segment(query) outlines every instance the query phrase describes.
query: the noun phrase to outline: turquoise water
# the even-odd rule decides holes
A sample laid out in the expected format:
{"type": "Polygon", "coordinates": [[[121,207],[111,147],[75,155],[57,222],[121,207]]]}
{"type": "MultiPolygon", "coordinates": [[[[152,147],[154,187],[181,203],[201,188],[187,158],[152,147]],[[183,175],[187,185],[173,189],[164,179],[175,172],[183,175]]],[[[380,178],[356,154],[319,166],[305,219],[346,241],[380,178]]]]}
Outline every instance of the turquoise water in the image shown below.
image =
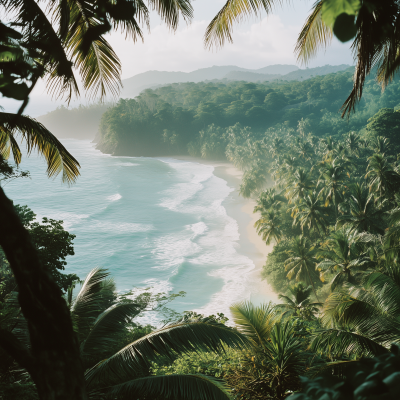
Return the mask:
{"type": "Polygon", "coordinates": [[[76,184],[70,187],[62,184],[59,176],[55,180],[47,179],[45,162],[37,156],[24,157],[21,168],[31,172],[32,179],[19,179],[5,186],[6,193],[16,204],[27,205],[37,214],[37,218],[46,217],[63,220],[65,228],[76,235],[74,242],[75,255],[68,257],[67,272],[75,273],[82,278],[94,267],[104,267],[110,270],[117,284],[118,290],[124,291],[136,287],[152,287],[154,291],[187,292],[186,297],[177,299],[170,305],[178,311],[195,310],[207,313],[226,312],[231,302],[247,298],[246,277],[255,266],[251,260],[237,251],[239,236],[237,222],[227,215],[223,204],[229,197],[233,189],[223,180],[213,175],[213,166],[168,159],[117,157],[102,154],[88,141],[68,139],[62,142],[81,164],[81,175],[76,184]]]}

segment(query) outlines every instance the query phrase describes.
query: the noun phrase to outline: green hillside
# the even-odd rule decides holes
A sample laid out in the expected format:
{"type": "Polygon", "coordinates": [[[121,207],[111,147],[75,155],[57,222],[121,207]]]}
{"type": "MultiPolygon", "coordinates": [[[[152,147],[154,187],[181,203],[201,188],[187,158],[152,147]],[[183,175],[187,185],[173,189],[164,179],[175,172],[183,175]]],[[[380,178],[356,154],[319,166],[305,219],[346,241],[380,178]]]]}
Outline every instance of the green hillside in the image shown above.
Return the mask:
{"type": "Polygon", "coordinates": [[[79,107],[73,108],[70,109],[64,106],[59,107],[55,110],[39,117],[35,118],[44,125],[55,135],[59,138],[94,139],[97,133],[102,114],[111,107],[111,103],[98,103],[87,106],[80,105],[79,107]]]}
{"type": "MultiPolygon", "coordinates": [[[[110,109],[103,115],[100,128],[101,139],[98,145],[102,151],[117,155],[148,156],[187,154],[190,147],[192,155],[196,153],[193,146],[204,138],[208,127],[213,123],[215,128],[225,128],[238,124],[251,128],[251,134],[256,138],[263,138],[266,131],[289,130],[296,129],[300,120],[309,132],[317,136],[340,135],[350,131],[360,131],[365,127],[369,119],[382,108],[395,108],[400,102],[399,88],[400,80],[395,80],[382,94],[380,86],[371,78],[366,83],[363,98],[357,108],[357,112],[348,119],[342,119],[339,110],[352,88],[352,74],[348,72],[339,72],[323,76],[319,76],[300,82],[270,82],[258,83],[218,81],[212,82],[171,84],[154,90],[147,89],[134,99],[120,100],[116,106],[110,109]]],[[[222,133],[212,133],[218,136],[219,147],[225,140],[222,133]]]]}

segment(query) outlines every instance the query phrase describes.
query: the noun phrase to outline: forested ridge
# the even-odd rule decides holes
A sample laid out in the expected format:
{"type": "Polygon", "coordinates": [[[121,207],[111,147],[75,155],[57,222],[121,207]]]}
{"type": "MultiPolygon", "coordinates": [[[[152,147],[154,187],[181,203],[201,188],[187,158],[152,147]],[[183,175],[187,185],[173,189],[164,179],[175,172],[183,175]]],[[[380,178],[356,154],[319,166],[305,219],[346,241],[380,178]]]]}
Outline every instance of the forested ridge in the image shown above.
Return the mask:
{"type": "Polygon", "coordinates": [[[319,137],[328,135],[339,136],[349,131],[360,131],[365,127],[369,119],[383,107],[393,108],[400,104],[399,79],[394,80],[383,93],[380,87],[373,78],[367,80],[362,100],[357,107],[357,112],[351,116],[349,120],[341,118],[339,111],[352,86],[352,71],[315,77],[301,82],[286,82],[282,81],[261,83],[231,82],[184,83],[169,85],[154,90],[148,89],[135,99],[121,99],[117,105],[104,113],[100,125],[101,138],[98,146],[102,151],[117,155],[147,156],[187,154],[190,148],[201,140],[200,131],[206,131],[208,126],[212,124],[216,127],[227,128],[238,123],[245,127],[250,127],[256,138],[269,137],[267,131],[272,132],[281,129],[296,129],[299,120],[305,120],[313,134],[319,137]]]}

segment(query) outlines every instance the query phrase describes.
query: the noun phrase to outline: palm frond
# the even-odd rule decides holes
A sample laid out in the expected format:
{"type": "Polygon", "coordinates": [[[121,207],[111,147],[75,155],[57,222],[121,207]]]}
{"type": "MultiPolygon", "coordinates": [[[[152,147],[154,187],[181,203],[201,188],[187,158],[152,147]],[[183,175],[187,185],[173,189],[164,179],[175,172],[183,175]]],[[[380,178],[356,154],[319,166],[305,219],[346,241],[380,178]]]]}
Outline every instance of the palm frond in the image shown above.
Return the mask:
{"type": "Polygon", "coordinates": [[[185,21],[189,21],[193,16],[193,8],[189,0],[149,0],[150,6],[159,14],[161,18],[171,29],[176,30],[179,20],[179,16],[181,13],[185,21]]]}
{"type": "Polygon", "coordinates": [[[96,320],[100,313],[104,312],[99,306],[102,295],[103,283],[110,274],[107,270],[94,268],[87,276],[81,287],[79,292],[72,303],[71,310],[72,317],[75,322],[78,332],[82,335],[89,329],[96,320]]]}
{"type": "Polygon", "coordinates": [[[278,317],[272,303],[264,304],[257,306],[254,305],[250,302],[243,302],[232,305],[230,309],[233,319],[238,330],[253,342],[254,345],[262,345],[268,338],[276,320],[278,317]]]}
{"type": "Polygon", "coordinates": [[[60,98],[67,91],[67,100],[69,101],[73,94],[79,94],[79,89],[73,71],[73,66],[66,53],[62,42],[54,29],[52,24],[48,19],[44,11],[35,0],[5,0],[3,3],[9,13],[15,14],[15,22],[23,27],[22,32],[31,45],[35,46],[40,53],[42,57],[41,63],[45,69],[45,73],[48,77],[47,86],[51,93],[60,98]]]}
{"type": "Polygon", "coordinates": [[[142,310],[141,305],[133,303],[119,303],[110,307],[98,316],[85,339],[81,344],[80,349],[82,357],[89,355],[93,355],[97,352],[101,353],[105,351],[114,343],[120,339],[119,334],[125,331],[127,326],[131,321],[131,319],[138,315],[142,310]]]}
{"type": "Polygon", "coordinates": [[[16,134],[20,134],[27,144],[27,148],[28,156],[33,150],[37,150],[39,154],[43,155],[47,162],[47,173],[49,177],[55,176],[62,172],[62,178],[63,182],[73,183],[79,174],[79,163],[65,148],[52,133],[45,128],[42,124],[27,116],[5,113],[0,113],[0,152],[6,159],[10,154],[10,146],[13,152],[14,160],[18,165],[21,161],[21,153],[17,143],[14,137],[16,134]]]}
{"type": "Polygon", "coordinates": [[[261,10],[265,10],[267,14],[271,12],[275,3],[281,4],[283,0],[228,0],[223,7],[213,19],[207,27],[204,39],[206,47],[211,48],[214,44],[218,47],[222,47],[227,39],[230,42],[232,42],[232,30],[234,22],[239,22],[253,14],[258,16],[261,10]]]}
{"type": "Polygon", "coordinates": [[[126,33],[126,37],[130,36],[135,42],[139,39],[144,40],[142,31],[139,25],[145,25],[150,32],[150,24],[149,11],[145,3],[141,0],[135,0],[135,18],[128,20],[119,20],[111,19],[112,24],[114,29],[120,29],[120,31],[126,33]]]}
{"type": "Polygon", "coordinates": [[[346,354],[370,357],[386,353],[388,349],[367,337],[357,333],[337,328],[333,328],[317,332],[311,344],[311,349],[315,351],[325,351],[329,349],[330,354],[336,357],[346,354]]]}
{"type": "Polygon", "coordinates": [[[105,384],[105,382],[115,382],[122,379],[130,379],[133,374],[141,373],[145,369],[149,367],[151,362],[156,360],[160,356],[164,356],[171,357],[177,354],[183,354],[195,351],[201,351],[224,352],[225,345],[237,349],[245,347],[248,343],[247,338],[239,332],[222,324],[211,321],[201,321],[182,322],[170,324],[147,335],[139,339],[125,347],[111,357],[98,363],[86,373],[86,379],[90,387],[100,383],[105,384]]]}
{"type": "Polygon", "coordinates": [[[121,85],[120,77],[121,67],[120,62],[118,57],[107,41],[101,36],[94,38],[88,38],[88,34],[100,26],[100,22],[96,19],[94,9],[92,3],[79,0],[70,0],[70,20],[69,31],[66,40],[66,47],[70,52],[75,63],[75,67],[79,69],[80,74],[83,80],[83,87],[88,91],[89,97],[95,97],[99,94],[102,100],[105,96],[108,91],[114,96],[118,96],[121,85]],[[82,43],[89,43],[88,49],[82,43]]]}
{"type": "Polygon", "coordinates": [[[228,389],[225,384],[215,378],[202,375],[192,375],[189,374],[185,375],[151,376],[132,380],[119,385],[112,386],[106,390],[107,398],[136,398],[169,399],[201,400],[205,399],[210,400],[228,400],[231,398],[228,392],[228,389]]]}
{"type": "Polygon", "coordinates": [[[361,99],[365,80],[367,76],[375,66],[379,66],[380,62],[384,56],[385,48],[385,39],[389,33],[386,32],[388,24],[393,24],[387,20],[388,14],[384,7],[371,12],[366,6],[360,8],[357,18],[357,33],[355,38],[351,47],[355,58],[357,61],[353,81],[353,89],[341,108],[343,111],[342,116],[348,115],[355,110],[356,102],[361,99]]]}
{"type": "Polygon", "coordinates": [[[297,58],[302,64],[306,64],[316,53],[320,47],[326,48],[330,43],[333,37],[332,30],[322,21],[322,6],[323,0],[318,0],[313,6],[313,10],[307,19],[297,40],[295,51],[297,58]]]}

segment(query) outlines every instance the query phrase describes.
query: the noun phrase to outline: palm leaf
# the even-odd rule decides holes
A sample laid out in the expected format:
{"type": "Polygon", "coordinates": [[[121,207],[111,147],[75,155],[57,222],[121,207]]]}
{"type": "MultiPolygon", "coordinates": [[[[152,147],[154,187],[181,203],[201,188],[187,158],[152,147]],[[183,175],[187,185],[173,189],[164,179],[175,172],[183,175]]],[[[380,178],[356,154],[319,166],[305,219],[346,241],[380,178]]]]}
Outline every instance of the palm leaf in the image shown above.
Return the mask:
{"type": "Polygon", "coordinates": [[[274,307],[272,303],[255,306],[249,302],[243,302],[232,305],[230,309],[233,319],[239,331],[252,341],[254,345],[262,345],[269,336],[277,317],[274,307]]]}
{"type": "Polygon", "coordinates": [[[257,16],[263,8],[268,13],[270,13],[275,2],[280,3],[283,1],[281,0],[276,1],[272,0],[228,0],[223,7],[213,19],[207,27],[205,35],[205,43],[206,47],[211,47],[215,45],[218,47],[222,47],[227,39],[230,42],[232,42],[232,27],[235,22],[239,22],[245,18],[249,17],[253,13],[257,16]]]}
{"type": "Polygon", "coordinates": [[[323,0],[318,0],[313,6],[312,12],[306,21],[298,38],[295,50],[297,54],[297,58],[301,63],[306,64],[316,53],[320,47],[326,48],[330,43],[332,39],[332,31],[329,27],[325,25],[322,19],[322,12],[321,14],[323,0]]]}
{"type": "Polygon", "coordinates": [[[70,100],[73,94],[79,94],[79,90],[72,67],[72,63],[65,52],[63,44],[43,10],[35,0],[5,0],[3,4],[9,13],[15,14],[15,22],[21,26],[26,27],[22,31],[26,40],[40,52],[43,58],[42,62],[48,78],[47,86],[52,94],[57,94],[57,98],[68,92],[67,99],[70,100]]]}
{"type": "Polygon", "coordinates": [[[337,328],[333,328],[322,331],[317,331],[311,345],[311,349],[315,351],[319,350],[325,352],[329,349],[329,353],[335,356],[345,354],[349,354],[361,356],[374,356],[386,353],[388,349],[367,337],[357,333],[337,328]]]}
{"type": "Polygon", "coordinates": [[[100,309],[100,303],[102,296],[103,283],[109,275],[108,271],[104,269],[97,269],[97,268],[90,271],[82,285],[80,290],[76,297],[72,302],[71,311],[72,317],[75,322],[76,328],[81,335],[90,328],[97,318],[104,310],[100,309]]]}
{"type": "Polygon", "coordinates": [[[228,393],[228,388],[220,381],[215,378],[209,377],[202,375],[189,375],[184,375],[152,376],[132,380],[119,385],[113,386],[105,390],[109,398],[135,398],[167,399],[176,400],[180,399],[191,400],[228,400],[231,398],[228,393]]]}
{"type": "Polygon", "coordinates": [[[144,40],[142,31],[139,25],[145,25],[150,32],[150,24],[149,11],[145,3],[141,0],[134,0],[135,14],[135,18],[127,20],[117,20],[111,17],[111,21],[114,29],[116,30],[120,29],[121,33],[126,32],[126,37],[130,36],[135,43],[139,39],[144,40]]]}
{"type": "Polygon", "coordinates": [[[209,321],[182,322],[170,324],[147,335],[139,339],[125,347],[111,357],[98,363],[86,373],[86,379],[90,387],[100,383],[105,384],[105,382],[116,382],[122,379],[129,379],[136,374],[140,373],[145,369],[149,367],[152,361],[156,361],[159,356],[164,356],[171,357],[177,354],[182,354],[195,351],[212,351],[217,353],[224,352],[224,346],[228,346],[232,348],[242,348],[248,344],[246,337],[239,332],[222,324],[209,321]]]}
{"type": "Polygon", "coordinates": [[[118,57],[109,44],[101,35],[92,39],[87,37],[89,31],[99,27],[100,23],[95,17],[94,7],[92,3],[81,0],[70,0],[70,16],[69,31],[66,40],[66,47],[70,51],[75,63],[75,67],[79,69],[80,74],[83,80],[83,86],[88,92],[90,97],[95,97],[99,94],[102,100],[108,91],[114,96],[118,95],[121,85],[120,77],[121,67],[118,57]],[[84,48],[83,43],[89,41],[88,49],[84,48]]]}
{"type": "Polygon", "coordinates": [[[79,163],[65,148],[52,133],[45,128],[42,124],[27,116],[5,113],[0,113],[0,152],[4,158],[8,158],[10,154],[10,146],[13,152],[14,160],[18,165],[21,161],[21,153],[14,136],[19,133],[26,142],[28,155],[35,149],[44,156],[47,162],[47,173],[49,177],[55,176],[62,172],[62,181],[71,183],[76,179],[79,174],[79,163]]]}
{"type": "Polygon", "coordinates": [[[178,26],[179,18],[180,13],[186,21],[190,20],[193,16],[193,8],[189,0],[149,0],[149,4],[153,10],[157,11],[161,18],[171,29],[176,30],[178,26]]]}
{"type": "Polygon", "coordinates": [[[80,349],[82,357],[89,355],[93,355],[97,352],[101,353],[107,350],[110,346],[120,339],[119,334],[125,331],[132,318],[136,316],[142,311],[142,307],[140,305],[133,303],[119,303],[110,307],[101,314],[98,317],[91,328],[89,333],[81,344],[80,349]]]}
{"type": "Polygon", "coordinates": [[[382,38],[381,29],[382,20],[376,17],[375,13],[371,13],[366,7],[362,7],[357,18],[357,25],[358,31],[351,47],[354,55],[357,60],[354,77],[353,89],[341,108],[343,111],[342,116],[348,115],[355,110],[356,103],[362,96],[364,83],[366,78],[379,59],[379,54],[382,49],[381,36],[382,38]]]}

